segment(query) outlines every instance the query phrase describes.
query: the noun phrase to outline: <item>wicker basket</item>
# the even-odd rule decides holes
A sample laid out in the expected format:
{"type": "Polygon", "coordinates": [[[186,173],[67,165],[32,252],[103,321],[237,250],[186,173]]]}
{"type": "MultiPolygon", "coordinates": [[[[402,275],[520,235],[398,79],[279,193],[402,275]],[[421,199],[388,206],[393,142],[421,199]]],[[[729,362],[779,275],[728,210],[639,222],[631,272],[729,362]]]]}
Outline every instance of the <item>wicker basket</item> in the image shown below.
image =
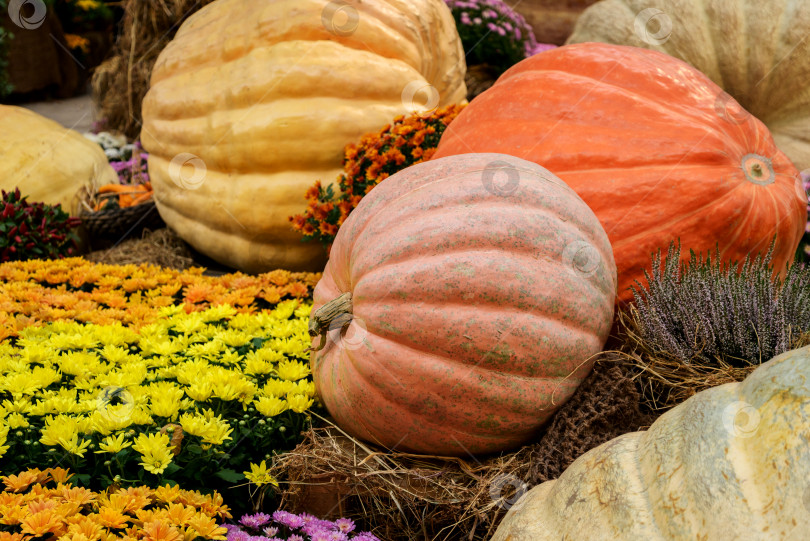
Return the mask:
{"type": "Polygon", "coordinates": [[[108,209],[95,212],[83,212],[80,217],[92,240],[110,241],[117,243],[126,238],[140,234],[143,229],[148,228],[152,230],[166,227],[153,200],[132,207],[108,209]]]}

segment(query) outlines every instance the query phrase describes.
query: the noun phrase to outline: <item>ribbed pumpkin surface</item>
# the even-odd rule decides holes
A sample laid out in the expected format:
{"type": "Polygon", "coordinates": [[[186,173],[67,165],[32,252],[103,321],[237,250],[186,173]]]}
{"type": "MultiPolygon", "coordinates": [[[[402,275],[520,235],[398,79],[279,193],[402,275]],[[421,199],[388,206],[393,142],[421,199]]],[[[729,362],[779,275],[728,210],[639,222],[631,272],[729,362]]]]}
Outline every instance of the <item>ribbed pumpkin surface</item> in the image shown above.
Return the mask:
{"type": "Polygon", "coordinates": [[[590,356],[602,349],[611,325],[615,292],[615,268],[608,239],[592,212],[570,188],[542,167],[510,156],[483,153],[436,160],[412,166],[383,181],[368,194],[339,230],[325,272],[314,293],[315,309],[346,292],[352,293],[354,318],[345,331],[331,330],[326,348],[312,354],[312,368],[319,395],[340,426],[360,438],[392,448],[440,455],[463,455],[501,450],[523,443],[573,392],[591,368],[590,356]]]}
{"type": "MultiPolygon", "coordinates": [[[[765,123],[773,134],[777,146],[786,153],[800,170],[810,168],[810,85],[806,83],[810,70],[810,3],[804,0],[604,0],[588,8],[578,20],[568,43],[601,42],[650,48],[680,58],[707,75],[748,111],[765,123]]],[[[722,100],[717,107],[725,108],[728,101],[722,100]]],[[[739,111],[729,110],[730,115],[739,115],[739,111]]]]}
{"type": "Polygon", "coordinates": [[[793,258],[806,221],[806,197],[796,168],[776,146],[765,125],[750,115],[736,122],[715,108],[721,89],[688,64],[658,52],[638,48],[592,43],[565,46],[536,55],[509,69],[494,86],[471,103],[448,128],[440,142],[435,158],[474,152],[502,152],[532,161],[549,169],[573,188],[594,211],[610,238],[618,270],[619,300],[631,300],[630,286],[637,280],[644,282],[643,269],[650,269],[652,253],[680,238],[685,260],[691,250],[706,252],[718,246],[723,259],[742,260],[748,254],[766,250],[775,234],[777,238],[773,262],[781,270],[793,258]]]}
{"type": "MultiPolygon", "coordinates": [[[[407,98],[430,82],[438,93],[439,105],[458,102],[465,97],[463,52],[450,12],[441,0],[372,0],[342,3],[319,0],[219,0],[201,9],[186,21],[158,59],[143,107],[143,144],[151,152],[149,165],[161,217],[191,245],[220,262],[253,272],[282,267],[293,269],[319,269],[323,262],[323,249],[315,243],[304,244],[287,219],[305,208],[304,194],[313,181],[334,182],[341,170],[343,148],[363,134],[378,129],[412,107],[407,98]],[[173,177],[171,163],[180,156],[173,177]]],[[[425,94],[416,94],[417,111],[426,98],[425,94]]]]}
{"type": "Polygon", "coordinates": [[[77,215],[79,210],[77,194],[81,188],[86,186],[91,190],[108,183],[118,182],[117,175],[110,165],[101,147],[73,130],[67,129],[58,123],[22,107],[0,105],[0,190],[11,191],[19,187],[22,195],[27,196],[30,203],[41,202],[51,205],[60,204],[65,211],[77,215]]]}
{"type": "Polygon", "coordinates": [[[806,481],[810,475],[810,447],[806,441],[810,430],[810,347],[781,354],[755,370],[743,382],[729,384],[702,391],[657,419],[648,430],[623,435],[582,455],[559,478],[534,488],[517,501],[500,525],[491,541],[622,541],[767,540],[798,541],[807,539],[810,529],[810,490],[806,481]]]}

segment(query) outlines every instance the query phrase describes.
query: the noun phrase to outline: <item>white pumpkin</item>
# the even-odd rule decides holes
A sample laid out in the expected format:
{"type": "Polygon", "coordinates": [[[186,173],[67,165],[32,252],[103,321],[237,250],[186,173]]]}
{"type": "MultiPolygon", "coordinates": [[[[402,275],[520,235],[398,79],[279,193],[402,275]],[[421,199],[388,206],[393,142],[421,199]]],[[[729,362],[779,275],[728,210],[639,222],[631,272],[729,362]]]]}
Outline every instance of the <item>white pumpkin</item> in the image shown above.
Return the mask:
{"type": "Polygon", "coordinates": [[[507,514],[491,541],[586,541],[807,540],[810,534],[810,346],[780,355],[756,369],[743,382],[728,384],[703,391],[661,416],[648,430],[620,436],[578,458],[557,480],[546,482],[525,494],[507,514]]]}

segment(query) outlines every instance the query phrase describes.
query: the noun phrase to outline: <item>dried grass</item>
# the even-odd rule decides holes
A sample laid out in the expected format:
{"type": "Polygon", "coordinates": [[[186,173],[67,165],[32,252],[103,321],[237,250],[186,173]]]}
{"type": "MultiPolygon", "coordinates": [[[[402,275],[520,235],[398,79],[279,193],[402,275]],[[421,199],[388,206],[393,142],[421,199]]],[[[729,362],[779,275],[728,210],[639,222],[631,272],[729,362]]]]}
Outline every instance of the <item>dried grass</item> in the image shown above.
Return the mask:
{"type": "Polygon", "coordinates": [[[125,240],[121,244],[109,249],[92,252],[84,256],[87,260],[99,263],[124,265],[145,263],[180,270],[184,270],[196,265],[192,253],[187,244],[168,228],[164,228],[154,231],[144,230],[142,238],[125,240]]]}
{"type": "Polygon", "coordinates": [[[159,54],[174,36],[178,28],[187,17],[214,0],[124,0],[123,7],[125,12],[119,37],[114,46],[112,56],[96,68],[92,80],[93,95],[101,118],[105,119],[104,129],[122,132],[132,139],[139,137],[141,126],[141,103],[148,89],[153,66],[159,54]]]}
{"type": "Polygon", "coordinates": [[[563,405],[535,442],[515,451],[480,459],[425,456],[385,450],[355,439],[326,419],[321,418],[321,426],[310,430],[294,450],[277,457],[272,469],[282,486],[282,508],[326,517],[349,516],[386,541],[482,541],[490,538],[507,510],[525,491],[538,484],[558,477],[575,459],[589,450],[621,434],[648,426],[652,419],[642,414],[638,407],[639,396],[615,355],[605,354],[571,399],[563,405]]]}

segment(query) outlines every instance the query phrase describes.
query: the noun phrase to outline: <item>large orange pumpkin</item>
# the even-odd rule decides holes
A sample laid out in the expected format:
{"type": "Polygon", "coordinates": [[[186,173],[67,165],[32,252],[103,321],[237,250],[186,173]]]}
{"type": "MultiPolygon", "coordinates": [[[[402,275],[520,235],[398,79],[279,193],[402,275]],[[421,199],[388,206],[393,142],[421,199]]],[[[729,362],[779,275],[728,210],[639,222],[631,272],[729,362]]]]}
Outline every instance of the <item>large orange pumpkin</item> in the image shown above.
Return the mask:
{"type": "Polygon", "coordinates": [[[602,349],[612,322],[616,282],[615,269],[609,241],[593,212],[568,186],[541,166],[509,156],[494,154],[477,154],[431,161],[412,166],[383,181],[368,194],[339,230],[324,275],[314,291],[313,337],[323,328],[331,330],[313,340],[314,347],[326,346],[312,355],[312,369],[319,396],[341,427],[360,438],[391,448],[439,455],[464,455],[496,451],[524,443],[572,393],[591,369],[590,357],[602,349]],[[343,306],[330,308],[336,298],[343,306]]]}
{"type": "Polygon", "coordinates": [[[776,146],[766,126],[750,114],[740,114],[739,106],[703,74],[682,61],[658,52],[625,46],[587,43],[560,47],[534,56],[509,69],[494,86],[465,108],[442,137],[435,158],[474,152],[501,152],[524,158],[546,167],[572,187],[595,212],[611,240],[618,271],[620,301],[632,300],[630,289],[636,279],[644,283],[643,270],[650,268],[650,255],[679,237],[687,259],[690,250],[707,251],[717,247],[726,260],[740,260],[749,254],[766,250],[776,234],[773,262],[780,270],[791,261],[803,232],[806,216],[806,200],[797,169],[776,146]]]}

